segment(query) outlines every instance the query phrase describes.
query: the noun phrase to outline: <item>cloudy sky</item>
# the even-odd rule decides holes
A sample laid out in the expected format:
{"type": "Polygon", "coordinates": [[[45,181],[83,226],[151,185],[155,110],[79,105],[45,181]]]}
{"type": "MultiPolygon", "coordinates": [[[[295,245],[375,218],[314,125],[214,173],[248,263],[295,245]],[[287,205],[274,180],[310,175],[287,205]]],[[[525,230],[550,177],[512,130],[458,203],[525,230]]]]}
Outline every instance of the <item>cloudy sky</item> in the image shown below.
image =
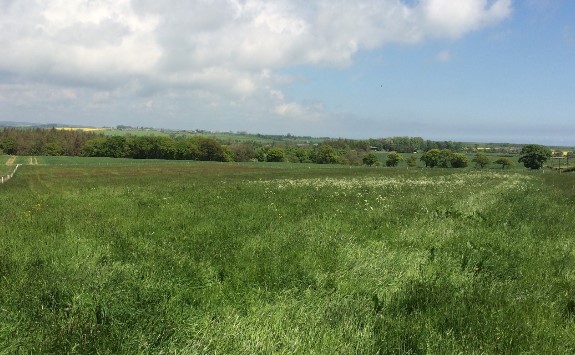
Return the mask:
{"type": "Polygon", "coordinates": [[[194,129],[357,138],[400,136],[421,136],[428,139],[575,145],[575,0],[167,0],[0,0],[0,120],[104,126],[126,125],[181,129],[194,129]]]}

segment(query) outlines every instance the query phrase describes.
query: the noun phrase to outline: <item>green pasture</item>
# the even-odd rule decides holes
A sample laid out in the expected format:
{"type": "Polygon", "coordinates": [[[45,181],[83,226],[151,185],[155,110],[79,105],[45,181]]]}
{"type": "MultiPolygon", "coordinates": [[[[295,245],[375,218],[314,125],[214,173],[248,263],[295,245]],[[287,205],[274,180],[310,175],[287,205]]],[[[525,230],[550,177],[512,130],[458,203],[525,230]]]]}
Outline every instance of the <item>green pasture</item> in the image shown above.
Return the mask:
{"type": "Polygon", "coordinates": [[[573,231],[575,208],[575,174],[465,169],[401,169],[283,164],[208,163],[37,157],[38,165],[23,165],[13,179],[0,188],[0,353],[199,353],[435,354],[571,354],[575,352],[575,241],[573,231]]]}

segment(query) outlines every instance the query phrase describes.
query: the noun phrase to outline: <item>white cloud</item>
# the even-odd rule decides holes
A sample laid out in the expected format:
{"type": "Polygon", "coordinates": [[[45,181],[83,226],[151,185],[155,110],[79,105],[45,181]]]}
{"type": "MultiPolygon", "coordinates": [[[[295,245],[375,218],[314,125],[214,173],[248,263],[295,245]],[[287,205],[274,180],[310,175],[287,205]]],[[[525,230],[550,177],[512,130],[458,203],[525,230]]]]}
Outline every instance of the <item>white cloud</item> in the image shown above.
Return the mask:
{"type": "Polygon", "coordinates": [[[495,1],[479,0],[422,0],[420,7],[422,19],[421,21],[427,34],[433,36],[445,36],[454,38],[458,38],[469,32],[502,20],[509,16],[511,12],[511,0],[499,0],[495,1]]]}
{"type": "MultiPolygon", "coordinates": [[[[284,97],[279,88],[293,79],[275,74],[278,69],[300,65],[342,67],[349,65],[359,51],[376,49],[389,43],[411,43],[438,37],[459,38],[467,33],[498,22],[511,14],[511,0],[428,0],[411,1],[389,0],[319,0],[315,1],[293,0],[163,0],[30,0],[0,1],[0,45],[3,51],[0,61],[0,72],[30,83],[43,82],[41,92],[51,84],[73,90],[78,87],[90,88],[92,97],[109,102],[115,97],[111,92],[124,91],[123,99],[128,101],[130,95],[171,95],[177,90],[179,96],[209,96],[212,103],[254,101],[249,107],[267,105],[267,111],[286,117],[301,117],[318,120],[325,115],[321,107],[291,102],[284,97]]],[[[449,60],[449,52],[438,55],[438,60],[449,60]]],[[[29,96],[29,91],[15,90],[29,96]]]]}

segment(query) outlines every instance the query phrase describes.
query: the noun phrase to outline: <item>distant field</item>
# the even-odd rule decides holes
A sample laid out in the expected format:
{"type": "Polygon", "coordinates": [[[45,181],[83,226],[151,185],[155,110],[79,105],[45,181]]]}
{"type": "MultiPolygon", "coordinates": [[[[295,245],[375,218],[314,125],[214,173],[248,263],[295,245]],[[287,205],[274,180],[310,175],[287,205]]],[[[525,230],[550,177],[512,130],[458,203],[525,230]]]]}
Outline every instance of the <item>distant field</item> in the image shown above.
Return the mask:
{"type": "Polygon", "coordinates": [[[10,167],[6,165],[7,160],[8,162],[9,156],[5,155],[0,155],[0,175],[2,175],[8,172],[10,168],[10,167]]]}
{"type": "Polygon", "coordinates": [[[85,132],[102,132],[107,130],[106,128],[102,128],[86,127],[55,127],[56,130],[77,130],[85,132]]]}
{"type": "Polygon", "coordinates": [[[126,129],[122,130],[112,129],[104,129],[100,132],[109,136],[121,135],[144,136],[180,136],[189,137],[198,136],[214,138],[221,142],[230,143],[255,142],[253,143],[266,144],[279,143],[281,142],[294,144],[303,143],[308,143],[313,144],[322,142],[327,138],[280,136],[275,136],[241,133],[213,132],[195,132],[160,130],[150,129],[140,130],[142,129],[134,130],[126,129]]]}
{"type": "Polygon", "coordinates": [[[0,188],[0,305],[0,353],[352,353],[365,354],[418,353],[451,354],[507,353],[568,354],[575,352],[575,246],[572,217],[575,213],[575,175],[565,174],[439,169],[395,169],[308,165],[175,162],[93,158],[37,157],[38,165],[24,165],[15,178],[0,188]]]}

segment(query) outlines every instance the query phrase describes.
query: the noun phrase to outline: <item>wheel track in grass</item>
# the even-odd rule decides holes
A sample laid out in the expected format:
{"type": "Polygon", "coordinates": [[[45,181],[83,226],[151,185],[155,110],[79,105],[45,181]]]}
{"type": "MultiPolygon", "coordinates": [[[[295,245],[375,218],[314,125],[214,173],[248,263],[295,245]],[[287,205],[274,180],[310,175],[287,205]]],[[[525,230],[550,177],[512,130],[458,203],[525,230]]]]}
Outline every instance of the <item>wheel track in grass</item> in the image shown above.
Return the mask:
{"type": "Polygon", "coordinates": [[[8,159],[5,163],[5,165],[9,166],[13,166],[16,159],[16,157],[14,156],[10,156],[10,158],[8,158],[8,159]]]}
{"type": "Polygon", "coordinates": [[[14,167],[9,174],[0,176],[0,183],[2,184],[6,182],[11,179],[18,168],[21,164],[18,164],[14,165],[16,158],[16,156],[10,156],[6,162],[5,161],[5,165],[10,167],[14,167]]]}
{"type": "Polygon", "coordinates": [[[440,251],[452,244],[459,234],[466,231],[461,230],[461,223],[472,224],[482,223],[483,216],[493,209],[498,208],[502,198],[505,194],[526,189],[531,183],[531,178],[520,175],[508,175],[497,178],[496,174],[493,179],[485,180],[467,181],[451,193],[457,192],[457,198],[450,201],[441,202],[441,194],[430,195],[429,199],[420,198],[420,210],[415,214],[410,222],[400,226],[395,226],[395,232],[392,236],[370,241],[367,247],[350,249],[350,253],[343,257],[342,263],[349,265],[345,268],[357,282],[358,274],[367,280],[366,285],[378,285],[387,291],[388,297],[400,287],[402,279],[409,278],[417,279],[422,273],[422,266],[429,257],[431,249],[440,251]]]}

